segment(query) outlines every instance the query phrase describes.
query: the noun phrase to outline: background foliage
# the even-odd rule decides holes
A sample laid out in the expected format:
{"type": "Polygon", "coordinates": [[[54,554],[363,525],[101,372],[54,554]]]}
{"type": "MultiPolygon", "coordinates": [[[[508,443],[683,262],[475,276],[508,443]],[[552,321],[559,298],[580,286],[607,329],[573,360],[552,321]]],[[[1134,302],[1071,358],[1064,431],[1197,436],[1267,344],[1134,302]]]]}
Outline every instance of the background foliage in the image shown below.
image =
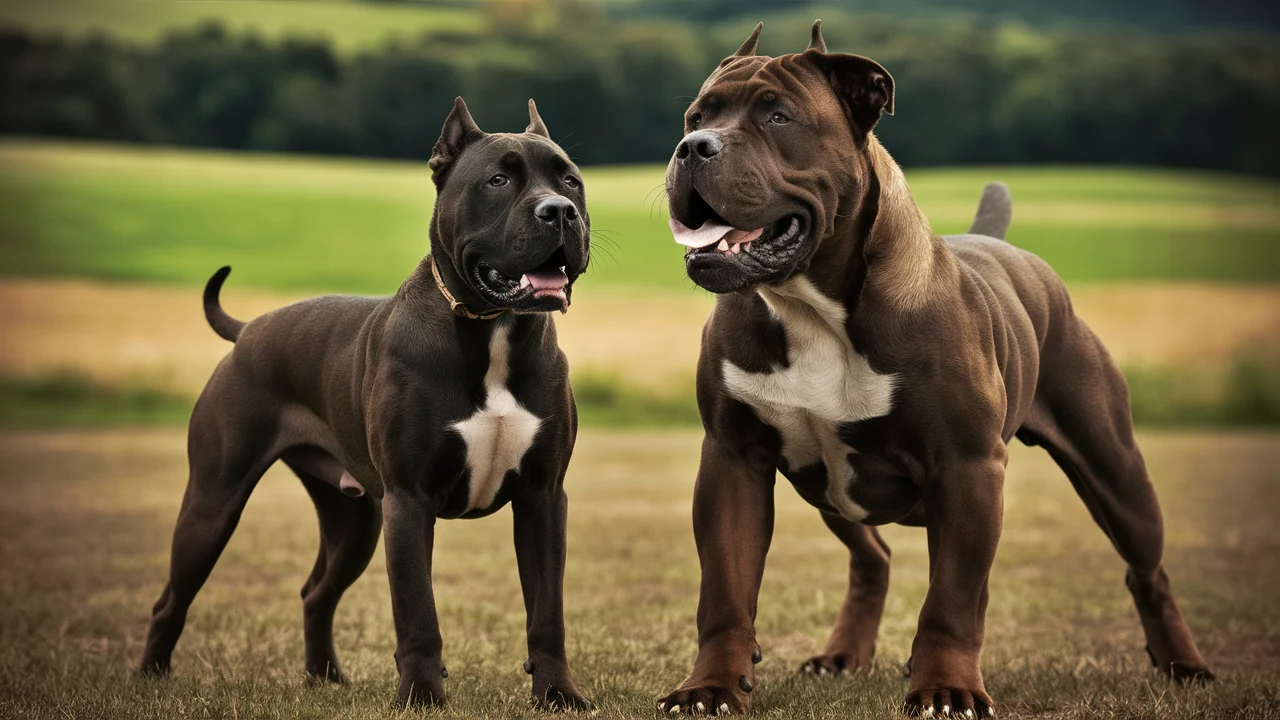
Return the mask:
{"type": "Polygon", "coordinates": [[[1280,50],[1263,9],[1246,18],[1253,30],[1187,29],[1199,16],[1186,3],[1156,15],[1179,31],[1161,34],[1124,23],[1143,3],[1117,4],[1127,11],[1108,13],[1087,2],[1071,24],[1047,22],[1056,16],[1041,2],[1027,5],[1032,24],[1008,20],[995,0],[952,2],[966,12],[892,14],[871,2],[875,15],[796,3],[768,13],[777,3],[657,3],[526,0],[480,0],[418,9],[424,19],[445,12],[437,26],[428,22],[360,50],[336,46],[329,35],[301,36],[290,30],[265,34],[212,22],[161,32],[156,42],[116,39],[114,35],[11,28],[0,34],[0,133],[105,139],[233,149],[426,159],[452,97],[462,94],[485,129],[516,130],[525,124],[523,97],[535,97],[553,133],[581,163],[663,161],[680,135],[679,117],[709,70],[738,44],[759,16],[767,21],[761,51],[776,54],[804,49],[809,22],[820,12],[831,49],[868,55],[883,63],[898,80],[897,115],[881,124],[880,135],[904,166],[1059,162],[1139,164],[1209,168],[1280,176],[1280,148],[1273,118],[1280,114],[1280,50]],[[475,23],[460,22],[469,8],[475,23]]]}

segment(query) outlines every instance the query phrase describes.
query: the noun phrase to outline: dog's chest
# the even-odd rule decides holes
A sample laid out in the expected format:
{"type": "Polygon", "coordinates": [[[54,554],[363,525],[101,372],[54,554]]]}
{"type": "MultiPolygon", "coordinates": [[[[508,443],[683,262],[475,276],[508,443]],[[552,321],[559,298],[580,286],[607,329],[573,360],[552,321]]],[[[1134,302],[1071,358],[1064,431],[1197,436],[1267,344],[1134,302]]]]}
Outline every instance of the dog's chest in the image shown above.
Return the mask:
{"type": "Polygon", "coordinates": [[[489,346],[490,361],[484,380],[486,395],[484,404],[470,417],[455,423],[452,427],[463,439],[466,449],[466,465],[470,475],[467,510],[482,510],[492,506],[508,472],[519,469],[521,461],[532,445],[542,421],[519,404],[508,388],[510,347],[508,326],[500,326],[494,330],[489,346]]]}
{"type": "Polygon", "coordinates": [[[807,279],[796,278],[775,289],[761,290],[761,295],[785,330],[789,366],[764,373],[746,372],[726,359],[723,366],[724,383],[730,395],[752,407],[760,419],[777,430],[782,442],[781,452],[791,471],[822,463],[826,470],[826,503],[850,520],[863,520],[869,512],[854,501],[850,493],[857,478],[847,456],[855,451],[839,439],[839,426],[889,414],[891,408],[895,376],[877,373],[853,347],[845,330],[846,310],[816,290],[807,279]]]}

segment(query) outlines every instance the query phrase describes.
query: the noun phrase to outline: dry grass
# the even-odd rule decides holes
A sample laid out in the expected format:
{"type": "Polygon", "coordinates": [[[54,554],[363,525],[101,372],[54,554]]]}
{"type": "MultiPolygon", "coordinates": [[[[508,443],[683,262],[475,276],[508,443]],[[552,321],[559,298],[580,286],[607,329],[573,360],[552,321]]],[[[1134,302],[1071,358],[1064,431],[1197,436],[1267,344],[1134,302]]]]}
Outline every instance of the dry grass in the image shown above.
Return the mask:
{"type": "MultiPolygon", "coordinates": [[[[56,368],[71,369],[106,382],[143,378],[158,386],[195,395],[230,346],[213,334],[204,320],[197,288],[100,283],[95,281],[0,279],[0,371],[26,376],[56,368]]],[[[1095,328],[1120,362],[1134,365],[1181,364],[1212,367],[1225,366],[1243,352],[1275,351],[1280,333],[1280,288],[1174,284],[1135,284],[1112,286],[1084,286],[1074,289],[1075,308],[1095,328]]],[[[557,319],[562,344],[575,369],[609,373],[641,388],[669,392],[674,387],[691,389],[703,322],[713,302],[707,294],[586,288],[579,294],[570,313],[557,319]]],[[[301,297],[236,288],[234,274],[223,295],[224,306],[235,316],[248,319],[301,297]]]]}
{"type": "MultiPolygon", "coordinates": [[[[195,605],[175,658],[175,678],[157,682],[132,678],[149,610],[165,579],[168,537],[186,478],[182,431],[0,432],[0,717],[396,717],[392,627],[382,555],[349,593],[337,616],[338,651],[354,681],[346,688],[310,688],[303,682],[300,588],[315,554],[314,514],[298,482],[278,468],[265,477],[212,578],[195,605]]],[[[1280,699],[1280,582],[1280,446],[1274,435],[1146,434],[1141,438],[1167,514],[1169,569],[1190,624],[1222,681],[1206,689],[1167,687],[1147,666],[1137,620],[1122,583],[1123,567],[1060,473],[1041,452],[1015,446],[1010,467],[1003,539],[992,583],[985,674],[1004,717],[1123,718],[1275,717],[1280,699]]],[[[690,529],[689,500],[700,435],[689,431],[626,433],[584,432],[568,480],[572,508],[566,602],[571,660],[584,689],[602,705],[602,717],[653,716],[656,698],[682,680],[692,661],[698,572],[690,529]]],[[[888,717],[906,688],[897,671],[908,650],[925,585],[927,561],[922,532],[890,526],[884,533],[894,550],[892,586],[875,671],[853,679],[801,681],[792,670],[819,648],[842,596],[846,555],[811,510],[784,483],[779,487],[777,529],[760,602],[758,629],[764,655],[756,711],[765,717],[888,717]]],[[[526,717],[527,678],[521,673],[523,617],[507,512],[486,520],[440,525],[436,577],[449,668],[450,717],[526,717]]]]}

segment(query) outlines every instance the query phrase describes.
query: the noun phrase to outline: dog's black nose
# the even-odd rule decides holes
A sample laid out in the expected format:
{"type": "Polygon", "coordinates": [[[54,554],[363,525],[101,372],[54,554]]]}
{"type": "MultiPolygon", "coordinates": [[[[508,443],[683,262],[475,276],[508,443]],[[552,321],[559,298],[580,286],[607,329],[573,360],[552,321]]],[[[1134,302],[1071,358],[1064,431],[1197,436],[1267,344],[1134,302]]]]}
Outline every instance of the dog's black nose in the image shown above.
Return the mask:
{"type": "Polygon", "coordinates": [[[700,163],[710,160],[721,152],[724,146],[717,134],[709,131],[696,131],[689,134],[681,141],[676,150],[676,157],[686,163],[700,163]]]}
{"type": "Polygon", "coordinates": [[[540,220],[552,225],[559,225],[565,222],[574,222],[579,215],[573,202],[566,198],[560,196],[543,198],[536,204],[534,210],[535,216],[540,220]]]}

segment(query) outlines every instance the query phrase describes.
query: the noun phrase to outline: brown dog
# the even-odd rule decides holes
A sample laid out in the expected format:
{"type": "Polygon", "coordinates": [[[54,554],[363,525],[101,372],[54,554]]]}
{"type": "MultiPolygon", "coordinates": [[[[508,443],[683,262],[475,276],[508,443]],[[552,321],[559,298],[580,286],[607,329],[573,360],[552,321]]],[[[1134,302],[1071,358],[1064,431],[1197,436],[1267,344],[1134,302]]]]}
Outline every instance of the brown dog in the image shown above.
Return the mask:
{"type": "Polygon", "coordinates": [[[781,471],[851,551],[850,588],[825,651],[801,668],[819,674],[858,669],[871,660],[887,587],[889,551],[872,526],[893,522],[927,527],[931,582],[914,641],[906,711],[984,716],[994,708],[980,671],[989,575],[1001,529],[1006,445],[1012,438],[1048,448],[1129,567],[1126,576],[1156,667],[1176,679],[1212,678],[1177,608],[1162,566],[1162,517],[1133,433],[1125,381],[1098,339],[1074,313],[1063,283],[1042,260],[1001,240],[1011,215],[1008,191],[999,183],[987,187],[971,234],[938,238],[912,199],[902,173],[871,132],[884,111],[892,114],[894,83],[883,67],[864,57],[827,52],[817,23],[807,51],[773,58],[754,55],[759,29],[709,77],[685,116],[686,131],[666,174],[673,233],[688,249],[686,272],[700,286],[721,294],[705,329],[698,371],[698,401],[706,432],[694,500],[694,528],[703,572],[698,613],[699,653],[690,679],[659,703],[668,712],[741,712],[749,707],[759,649],[752,624],[772,527],[774,473],[781,471]]]}

